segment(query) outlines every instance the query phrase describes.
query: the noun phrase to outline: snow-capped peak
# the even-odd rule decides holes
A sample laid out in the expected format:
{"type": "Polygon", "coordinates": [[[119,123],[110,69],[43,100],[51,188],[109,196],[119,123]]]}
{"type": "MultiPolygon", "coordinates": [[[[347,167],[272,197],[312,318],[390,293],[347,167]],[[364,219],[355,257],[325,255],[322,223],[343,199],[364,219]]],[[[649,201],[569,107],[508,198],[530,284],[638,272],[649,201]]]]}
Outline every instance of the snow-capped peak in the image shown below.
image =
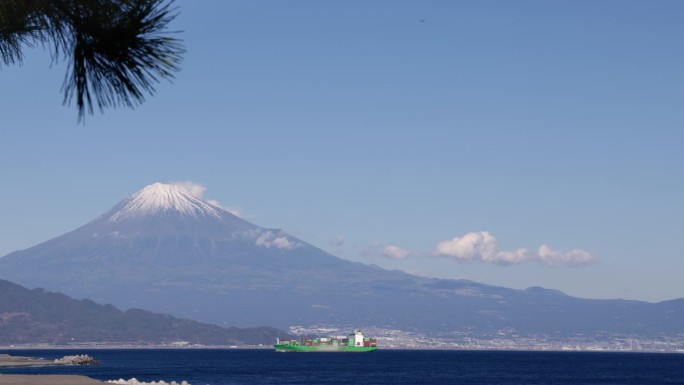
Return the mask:
{"type": "Polygon", "coordinates": [[[122,206],[118,208],[109,218],[110,221],[117,222],[129,218],[144,216],[161,212],[177,212],[184,216],[197,217],[210,217],[221,218],[223,210],[216,206],[210,204],[195,196],[193,196],[189,189],[179,184],[169,184],[155,183],[145,187],[123,202],[122,206]]]}

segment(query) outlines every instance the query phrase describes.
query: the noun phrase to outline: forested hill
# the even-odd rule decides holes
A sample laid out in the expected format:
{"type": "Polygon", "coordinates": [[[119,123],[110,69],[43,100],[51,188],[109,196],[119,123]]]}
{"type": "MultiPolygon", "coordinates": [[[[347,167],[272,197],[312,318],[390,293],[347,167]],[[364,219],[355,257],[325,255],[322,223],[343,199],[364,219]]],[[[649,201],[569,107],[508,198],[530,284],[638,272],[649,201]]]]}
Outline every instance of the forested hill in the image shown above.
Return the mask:
{"type": "Polygon", "coordinates": [[[271,327],[240,328],[232,327],[226,328],[137,309],[131,309],[124,312],[111,305],[101,305],[89,300],[76,300],[65,295],[40,289],[31,290],[4,280],[0,280],[0,344],[41,343],[62,344],[92,342],[101,343],[145,343],[156,344],[183,341],[193,344],[218,345],[245,345],[272,344],[276,337],[287,337],[288,333],[271,327]]]}

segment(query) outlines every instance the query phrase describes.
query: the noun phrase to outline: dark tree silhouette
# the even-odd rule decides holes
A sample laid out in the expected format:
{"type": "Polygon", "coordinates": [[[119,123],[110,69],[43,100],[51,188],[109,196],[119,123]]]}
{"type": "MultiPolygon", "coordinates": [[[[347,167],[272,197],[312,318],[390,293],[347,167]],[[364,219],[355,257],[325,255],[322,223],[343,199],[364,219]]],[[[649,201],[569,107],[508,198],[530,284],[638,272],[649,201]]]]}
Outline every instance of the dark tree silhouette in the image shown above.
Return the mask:
{"type": "Polygon", "coordinates": [[[22,47],[49,46],[54,61],[68,61],[69,65],[62,87],[65,105],[75,100],[79,121],[83,121],[86,110],[92,115],[94,104],[100,109],[122,105],[134,107],[143,102],[146,94],[155,94],[154,85],[162,79],[171,80],[179,67],[184,49],[180,40],[169,36],[167,25],[176,17],[175,8],[170,7],[174,1],[156,0],[0,0],[0,61],[6,65],[20,64],[23,58],[22,47]]]}

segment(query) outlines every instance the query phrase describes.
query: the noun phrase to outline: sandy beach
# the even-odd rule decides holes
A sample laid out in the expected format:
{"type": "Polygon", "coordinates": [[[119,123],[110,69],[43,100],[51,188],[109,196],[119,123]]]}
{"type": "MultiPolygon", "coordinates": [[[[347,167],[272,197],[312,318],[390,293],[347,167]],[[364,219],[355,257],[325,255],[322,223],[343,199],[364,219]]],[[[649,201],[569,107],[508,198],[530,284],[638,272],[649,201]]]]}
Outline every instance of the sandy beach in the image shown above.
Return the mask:
{"type": "Polygon", "coordinates": [[[0,374],[0,385],[99,385],[105,384],[102,382],[85,376],[69,375],[4,375],[0,374]]]}
{"type": "MultiPolygon", "coordinates": [[[[4,374],[0,374],[0,385],[87,385],[104,384],[103,382],[83,376],[71,375],[26,375],[4,374]]],[[[35,366],[54,365],[54,361],[28,357],[13,356],[5,354],[0,354],[0,368],[7,367],[16,367],[35,366]]]]}
{"type": "Polygon", "coordinates": [[[30,357],[12,356],[7,354],[0,354],[0,368],[5,367],[12,367],[35,366],[48,365],[53,364],[53,361],[41,359],[30,357]]]}

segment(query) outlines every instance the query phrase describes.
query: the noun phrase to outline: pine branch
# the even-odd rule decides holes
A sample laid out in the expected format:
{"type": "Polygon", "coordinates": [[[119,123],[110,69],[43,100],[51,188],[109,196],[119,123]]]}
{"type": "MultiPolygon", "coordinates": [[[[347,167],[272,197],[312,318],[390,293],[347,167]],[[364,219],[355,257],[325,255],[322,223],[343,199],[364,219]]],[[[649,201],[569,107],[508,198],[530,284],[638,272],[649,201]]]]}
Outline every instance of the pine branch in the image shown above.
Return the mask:
{"type": "Polygon", "coordinates": [[[22,63],[22,46],[32,46],[39,42],[51,44],[54,61],[67,60],[69,65],[62,87],[65,105],[75,101],[79,121],[84,121],[86,110],[92,115],[95,105],[101,110],[122,105],[133,108],[144,102],[146,95],[155,93],[155,85],[163,79],[172,80],[175,72],[179,71],[184,48],[180,40],[168,35],[175,33],[166,31],[167,26],[177,15],[175,8],[171,8],[173,1],[157,0],[0,0],[0,57],[5,64],[22,63]]]}

